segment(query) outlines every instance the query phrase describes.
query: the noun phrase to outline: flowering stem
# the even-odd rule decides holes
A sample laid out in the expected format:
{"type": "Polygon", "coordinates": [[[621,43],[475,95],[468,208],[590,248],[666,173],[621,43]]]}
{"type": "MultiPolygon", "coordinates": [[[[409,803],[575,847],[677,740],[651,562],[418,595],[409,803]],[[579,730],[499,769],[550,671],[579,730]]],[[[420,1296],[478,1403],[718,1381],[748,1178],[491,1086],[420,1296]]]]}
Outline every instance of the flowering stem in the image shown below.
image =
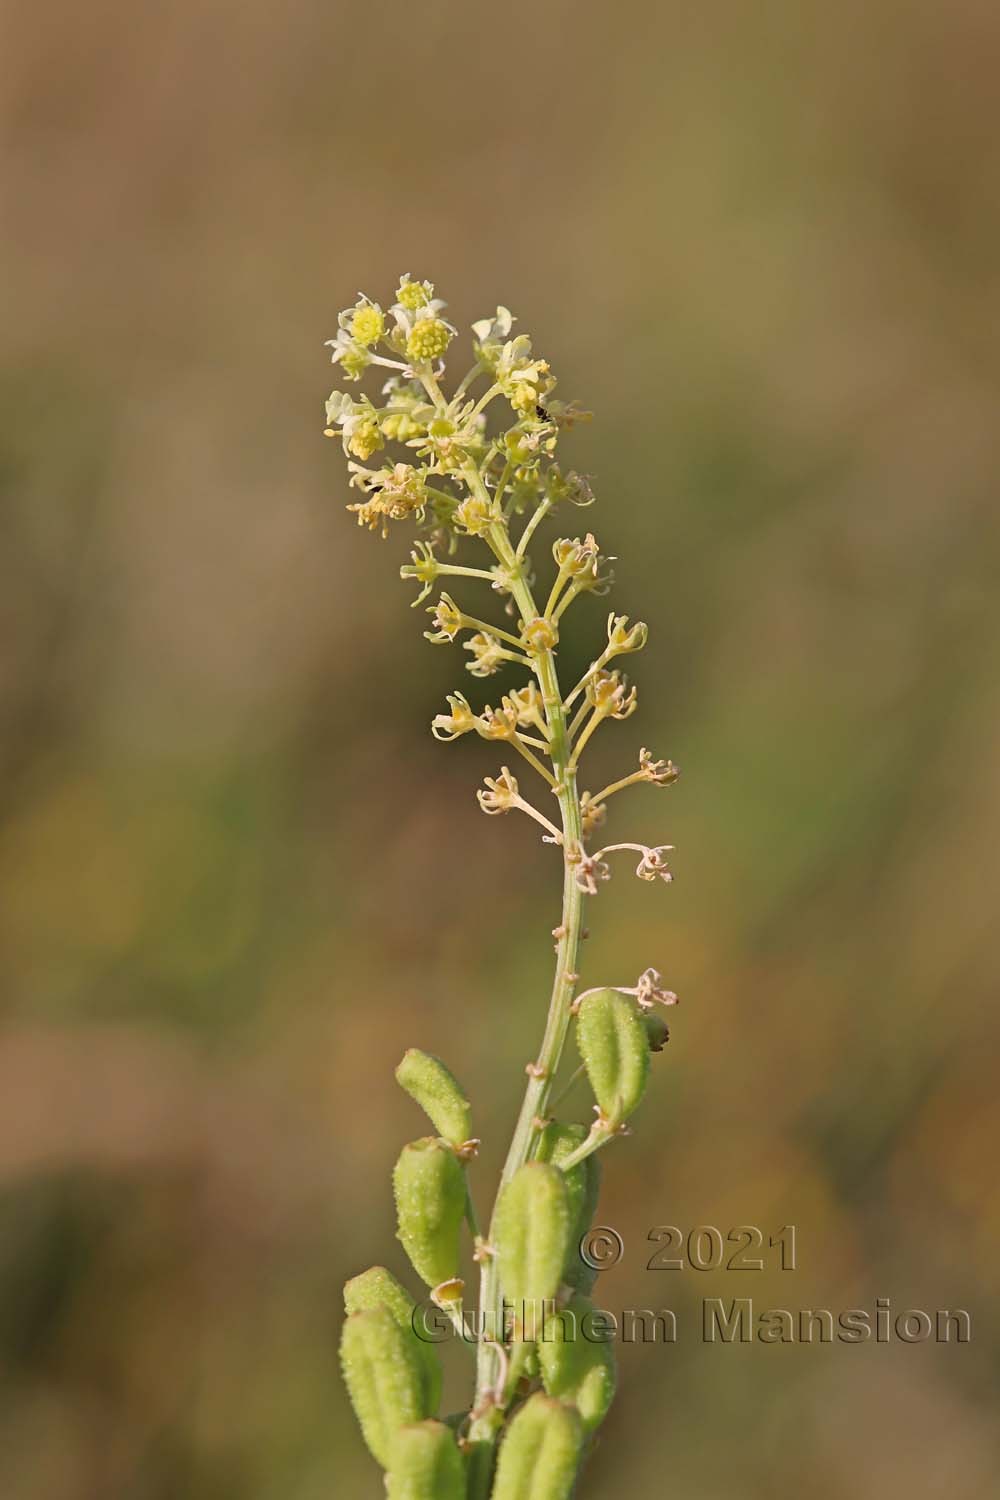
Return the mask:
{"type": "MultiPolygon", "coordinates": [[[[562,906],[554,976],[547,1019],[540,1049],[528,1080],[522,1104],[500,1180],[498,1195],[532,1154],[546,1114],[553,1079],[560,1063],[571,1019],[571,1009],[577,978],[577,959],[581,935],[584,894],[577,881],[574,862],[582,845],[581,809],[554,654],[550,648],[542,648],[534,656],[534,667],[540,686],[550,738],[549,752],[555,773],[555,792],[561,817],[564,872],[562,906]]],[[[497,1355],[490,1343],[482,1342],[479,1348],[474,1414],[470,1427],[471,1471],[470,1498],[478,1500],[488,1493],[493,1447],[503,1414],[489,1394],[497,1385],[497,1355]]],[[[500,563],[508,570],[513,596],[526,623],[538,617],[537,606],[503,521],[493,526],[488,539],[500,563]]],[[[479,1310],[499,1329],[502,1311],[497,1259],[489,1256],[482,1264],[479,1310]]],[[[470,487],[477,490],[483,483],[472,465],[467,472],[470,487]]]]}

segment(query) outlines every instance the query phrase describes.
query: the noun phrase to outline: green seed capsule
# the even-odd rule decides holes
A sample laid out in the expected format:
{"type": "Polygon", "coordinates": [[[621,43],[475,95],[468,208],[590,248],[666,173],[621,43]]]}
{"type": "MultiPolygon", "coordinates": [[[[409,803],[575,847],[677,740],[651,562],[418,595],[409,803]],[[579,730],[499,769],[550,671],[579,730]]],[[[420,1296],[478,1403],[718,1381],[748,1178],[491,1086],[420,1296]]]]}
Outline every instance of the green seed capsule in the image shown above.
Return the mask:
{"type": "Polygon", "coordinates": [[[582,1421],[575,1409],[540,1393],[535,1393],[514,1417],[501,1446],[492,1496],[492,1500],[568,1500],[572,1490],[584,1440],[582,1421]]]}
{"type": "Polygon", "coordinates": [[[586,1432],[593,1432],[607,1414],[615,1390],[615,1367],[611,1343],[594,1338],[593,1305],[587,1297],[577,1295],[555,1316],[546,1320],[544,1336],[536,1346],[544,1387],[549,1395],[571,1402],[579,1412],[586,1432]]]}
{"type": "Polygon", "coordinates": [[[427,1137],[405,1146],[394,1169],[393,1179],[397,1210],[398,1237],[418,1274],[430,1288],[457,1276],[459,1265],[459,1238],[466,1205],[466,1186],[464,1173],[451,1148],[440,1139],[427,1137]]]}
{"type": "MultiPolygon", "coordinates": [[[[595,1275],[579,1255],[579,1242],[590,1225],[597,1205],[601,1168],[598,1156],[591,1155],[563,1174],[573,1227],[562,1277],[564,1282],[576,1286],[580,1274],[595,1275]]],[[[552,1122],[544,1129],[539,1138],[535,1159],[557,1166],[587,1138],[587,1128],[579,1124],[563,1124],[552,1122]]]]}
{"type": "Polygon", "coordinates": [[[449,1427],[436,1421],[429,1421],[400,1429],[395,1438],[393,1461],[385,1482],[388,1500],[464,1500],[465,1490],[464,1465],[453,1433],[449,1427]]]}
{"type": "Polygon", "coordinates": [[[519,1169],[503,1189],[497,1207],[493,1231],[501,1285],[505,1297],[513,1306],[515,1319],[526,1318],[522,1337],[533,1338],[535,1320],[541,1316],[542,1304],[556,1295],[570,1246],[573,1224],[564,1174],[554,1166],[539,1162],[530,1162],[519,1169]]]}
{"type": "Polygon", "coordinates": [[[614,990],[600,990],[586,996],[580,1006],[577,1019],[577,1041],[598,1106],[609,1125],[614,1128],[625,1121],[639,1104],[645,1089],[650,1063],[649,1039],[636,1006],[629,998],[614,990]]]}
{"type": "Polygon", "coordinates": [[[433,1344],[428,1340],[422,1339],[414,1328],[414,1313],[416,1302],[402,1284],[384,1267],[376,1266],[349,1280],[344,1287],[345,1311],[349,1314],[378,1307],[386,1307],[400,1328],[411,1336],[424,1369],[426,1401],[427,1410],[432,1414],[437,1411],[440,1399],[442,1378],[441,1364],[433,1344]]]}
{"type": "MultiPolygon", "coordinates": [[[[573,1233],[563,1276],[564,1282],[581,1292],[588,1293],[596,1281],[598,1270],[583,1259],[580,1253],[580,1244],[583,1237],[592,1224],[598,1205],[602,1172],[602,1164],[598,1154],[592,1154],[570,1171],[582,1173],[584,1184],[579,1212],[573,1233]]],[[[576,1127],[585,1134],[584,1127],[576,1127]]]]}
{"type": "Polygon", "coordinates": [[[451,1072],[439,1059],[413,1047],[406,1052],[396,1070],[395,1077],[400,1085],[426,1113],[440,1136],[456,1149],[471,1139],[472,1131],[469,1103],[451,1072]]]}
{"type": "Polygon", "coordinates": [[[405,1335],[386,1306],[353,1313],[344,1324],[341,1341],[341,1355],[345,1381],[367,1445],[373,1456],[386,1470],[391,1464],[395,1436],[400,1427],[421,1421],[428,1416],[424,1371],[412,1341],[405,1335]]]}

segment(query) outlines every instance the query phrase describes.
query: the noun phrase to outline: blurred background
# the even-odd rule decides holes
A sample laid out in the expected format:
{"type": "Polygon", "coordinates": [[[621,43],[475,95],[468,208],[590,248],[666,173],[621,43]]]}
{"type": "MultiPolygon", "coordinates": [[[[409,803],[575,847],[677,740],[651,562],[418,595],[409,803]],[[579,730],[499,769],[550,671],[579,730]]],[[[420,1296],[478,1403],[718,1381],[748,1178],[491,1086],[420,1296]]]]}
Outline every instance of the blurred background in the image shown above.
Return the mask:
{"type": "MultiPolygon", "coordinates": [[[[725,1497],[978,1497],[995,1493],[1000,1109],[997,1087],[997,521],[1000,193],[996,106],[1000,13],[984,0],[775,3],[347,6],[337,1],[57,4],[7,9],[2,117],[3,243],[0,888],[0,1468],[4,1500],[284,1500],[382,1494],[340,1386],[336,1354],[343,1278],[378,1260],[402,1274],[388,1176],[399,1145],[424,1129],[390,1074],[406,1044],[442,1052],[472,1092],[484,1146],[474,1186],[485,1211],[547,998],[559,877],[526,822],[482,819],[472,791],[498,764],[483,744],[434,745],[426,724],[463,676],[460,653],[428,647],[396,571],[409,540],[381,543],[352,524],[340,448],[321,437],[336,313],[362,289],[387,304],[402,271],[433,279],[461,328],[506,302],[595,422],[562,440],[564,461],[593,475],[600,506],[563,526],[592,525],[618,561],[615,608],[649,620],[652,644],[634,665],[642,716],[602,732],[586,781],[598,786],[648,746],[682,765],[681,784],[613,805],[613,835],[677,845],[670,890],[619,877],[591,905],[586,980],[624,982],[652,963],[683,998],[634,1137],[608,1156],[600,1219],[623,1234],[625,1257],[600,1283],[606,1307],[674,1307],[677,1345],[621,1348],[622,1391],[580,1493],[725,1497]],[[968,1308],[971,1345],[709,1347],[699,1340],[699,1299],[752,1295],[759,1306],[968,1308]],[[798,1229],[796,1273],[647,1272],[650,1227],[798,1229]]],[[[565,653],[582,667],[603,630],[604,604],[579,606],[565,653]]],[[[466,1398],[461,1350],[448,1350],[449,1404],[466,1398]]]]}

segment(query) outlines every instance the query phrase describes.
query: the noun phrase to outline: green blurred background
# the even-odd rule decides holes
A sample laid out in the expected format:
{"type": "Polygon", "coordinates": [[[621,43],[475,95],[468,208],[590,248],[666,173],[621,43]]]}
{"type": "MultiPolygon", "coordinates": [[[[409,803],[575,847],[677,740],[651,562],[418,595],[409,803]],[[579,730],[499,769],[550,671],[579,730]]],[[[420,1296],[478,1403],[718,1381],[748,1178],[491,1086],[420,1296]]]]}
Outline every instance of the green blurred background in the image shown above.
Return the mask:
{"type": "MultiPolygon", "coordinates": [[[[485,1206],[546,1002],[558,876],[527,825],[480,817],[472,789],[498,762],[484,745],[435,746],[426,723],[461,677],[460,654],[427,647],[396,572],[407,542],[380,543],[352,525],[340,450],[321,436],[336,313],[361,287],[386,303],[401,271],[433,278],[460,326],[506,302],[596,422],[563,440],[566,461],[593,474],[600,504],[584,518],[619,560],[615,607],[650,621],[639,718],[603,731],[590,785],[649,746],[683,766],[678,788],[624,798],[609,820],[615,835],[677,844],[672,889],[617,878],[593,904],[586,979],[624,981],[654,963],[684,1000],[634,1138],[609,1156],[600,1219],[623,1233],[625,1258],[601,1283],[607,1307],[674,1306],[678,1344],[621,1350],[622,1389],[581,1496],[970,1498],[995,1494],[1000,1110],[997,1086],[997,475],[1000,13],[985,0],[679,5],[378,5],[177,0],[171,7],[57,3],[8,9],[0,175],[3,191],[0,937],[0,1466],[3,1500],[316,1500],[381,1494],[336,1371],[341,1280],[377,1259],[403,1270],[392,1234],[389,1170],[400,1143],[423,1129],[390,1072],[409,1043],[445,1053],[473,1095],[485,1148],[474,1181],[485,1206]],[[967,1307],[971,1345],[710,1348],[698,1340],[697,1302],[707,1294],[789,1306],[967,1307]],[[645,1271],[650,1226],[798,1226],[800,1270],[755,1276],[645,1271]]],[[[604,622],[602,603],[582,604],[566,653],[583,663],[604,622]]],[[[452,1401],[464,1394],[461,1351],[448,1351],[452,1401]]]]}

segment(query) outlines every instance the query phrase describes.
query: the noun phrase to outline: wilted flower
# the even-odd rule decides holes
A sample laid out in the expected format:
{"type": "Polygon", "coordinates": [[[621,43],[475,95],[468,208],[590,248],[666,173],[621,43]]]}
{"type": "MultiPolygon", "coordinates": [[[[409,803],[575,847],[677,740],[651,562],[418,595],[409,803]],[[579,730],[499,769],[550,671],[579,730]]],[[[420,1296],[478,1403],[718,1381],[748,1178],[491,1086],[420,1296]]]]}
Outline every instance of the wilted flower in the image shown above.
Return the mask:
{"type": "Polygon", "coordinates": [[[451,741],[478,727],[478,721],[463,694],[446,695],[451,712],[437,714],[431,722],[431,731],[435,738],[444,741],[451,741]]]}
{"type": "Polygon", "coordinates": [[[589,855],[581,852],[581,856],[575,866],[575,876],[576,884],[587,894],[593,896],[598,893],[598,882],[605,882],[610,879],[610,870],[606,863],[597,855],[589,855]]]}
{"type": "Polygon", "coordinates": [[[435,631],[425,631],[425,637],[434,644],[442,644],[453,641],[463,627],[465,618],[448,593],[442,593],[437,604],[427,611],[432,614],[435,631]]]}
{"type": "Polygon", "coordinates": [[[578,538],[569,539],[563,538],[557,540],[553,545],[553,557],[561,571],[574,578],[581,579],[589,577],[596,581],[600,562],[607,560],[601,558],[597,541],[592,533],[588,533],[583,542],[578,538]]]}
{"type": "Polygon", "coordinates": [[[477,791],[477,799],[482,810],[489,815],[496,815],[508,812],[517,806],[520,801],[518,783],[507,767],[502,767],[499,778],[484,777],[486,790],[477,791]]]}
{"type": "Polygon", "coordinates": [[[543,698],[536,682],[530,680],[525,686],[510,693],[507,700],[514,708],[519,726],[524,727],[533,726],[538,728],[546,735],[548,731],[544,715],[543,698]]]}
{"type": "Polygon", "coordinates": [[[474,659],[466,664],[468,670],[473,676],[484,677],[495,674],[504,660],[509,659],[510,653],[506,652],[497,638],[484,632],[478,632],[464,643],[464,649],[472,653],[474,659]]]}
{"type": "Polygon", "coordinates": [[[649,881],[660,879],[668,883],[674,879],[668,868],[665,856],[675,846],[667,845],[645,849],[636,868],[636,875],[641,879],[649,881]]]}
{"type": "Polygon", "coordinates": [[[606,821],[607,808],[605,803],[594,801],[589,792],[584,792],[581,798],[581,824],[583,837],[587,838],[606,821]]]}
{"type": "Polygon", "coordinates": [[[486,706],[476,723],[477,732],[485,739],[510,740],[516,736],[517,726],[517,714],[507,697],[501,699],[501,706],[495,709],[491,706],[486,706]]]}
{"type": "Polygon", "coordinates": [[[635,687],[628,689],[627,680],[618,670],[608,671],[598,671],[588,682],[586,691],[588,700],[601,717],[611,717],[624,720],[632,714],[637,706],[637,695],[635,687]]]}
{"type": "Polygon", "coordinates": [[[558,629],[554,622],[544,617],[538,617],[526,623],[522,623],[521,636],[528,654],[533,654],[552,649],[558,641],[558,629]]]}
{"type": "Polygon", "coordinates": [[[627,615],[616,616],[613,612],[608,618],[608,648],[607,657],[635,652],[644,649],[648,638],[648,628],[644,622],[638,622],[630,628],[627,615]]]}
{"type": "Polygon", "coordinates": [[[481,497],[471,493],[457,506],[454,517],[456,527],[468,535],[480,535],[488,530],[494,519],[490,505],[481,497]]]}
{"type": "Polygon", "coordinates": [[[654,760],[647,749],[641,748],[639,756],[639,765],[641,773],[645,779],[656,785],[670,785],[678,779],[680,772],[671,760],[654,760]]]}
{"type": "Polygon", "coordinates": [[[348,467],[353,471],[351,482],[366,492],[367,498],[364,502],[348,505],[347,509],[357,514],[359,524],[374,530],[381,529],[383,537],[388,535],[388,523],[421,513],[427,498],[421,477],[411,466],[401,463],[380,471],[365,470],[360,465],[352,463],[348,467]]]}
{"type": "Polygon", "coordinates": [[[662,987],[661,977],[656,969],[649,967],[640,975],[634,992],[639,1006],[642,1010],[649,1010],[657,1003],[668,1007],[678,1004],[678,998],[675,993],[662,987]]]}

